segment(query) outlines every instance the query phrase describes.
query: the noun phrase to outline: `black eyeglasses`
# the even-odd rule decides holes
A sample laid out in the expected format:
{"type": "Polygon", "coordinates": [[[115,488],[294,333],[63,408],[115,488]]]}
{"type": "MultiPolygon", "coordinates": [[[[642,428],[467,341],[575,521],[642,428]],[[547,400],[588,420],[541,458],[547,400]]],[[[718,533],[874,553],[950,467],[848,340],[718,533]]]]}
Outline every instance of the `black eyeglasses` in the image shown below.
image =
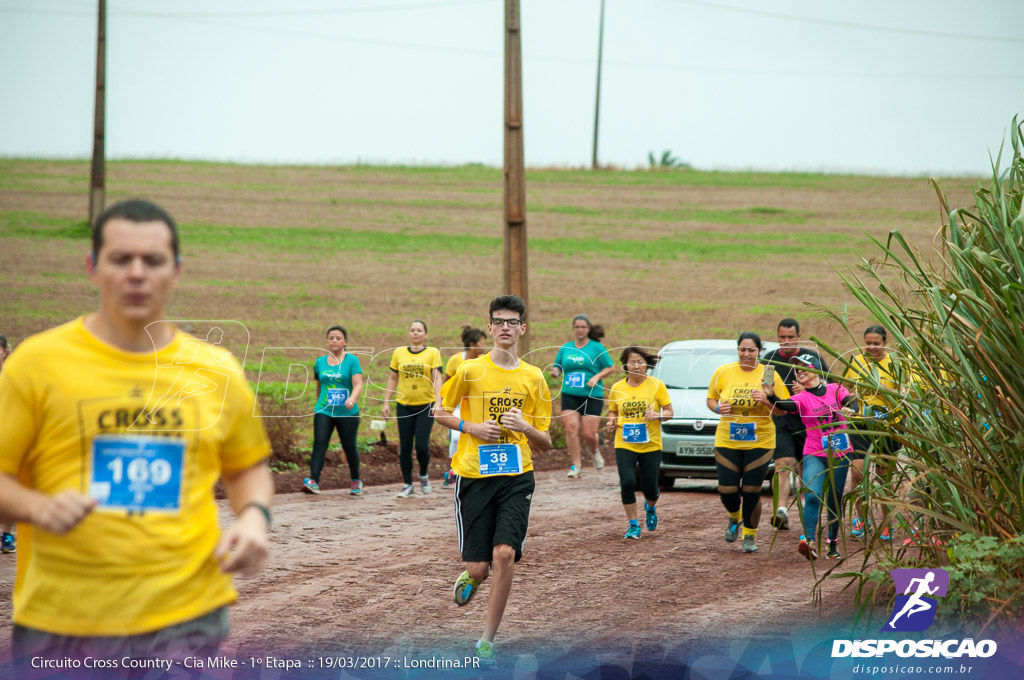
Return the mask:
{"type": "Polygon", "coordinates": [[[510,328],[514,328],[519,326],[523,324],[523,321],[521,319],[513,318],[506,319],[493,317],[490,320],[490,324],[494,326],[499,327],[503,324],[507,324],[510,328]]]}

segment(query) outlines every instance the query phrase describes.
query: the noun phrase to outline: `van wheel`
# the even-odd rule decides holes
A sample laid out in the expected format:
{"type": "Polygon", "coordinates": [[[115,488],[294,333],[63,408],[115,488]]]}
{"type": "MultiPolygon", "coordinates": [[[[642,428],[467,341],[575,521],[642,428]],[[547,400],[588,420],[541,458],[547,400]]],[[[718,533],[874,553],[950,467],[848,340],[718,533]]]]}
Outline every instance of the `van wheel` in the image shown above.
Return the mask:
{"type": "Polygon", "coordinates": [[[672,490],[674,486],[675,478],[668,476],[664,474],[659,474],[658,482],[658,486],[660,490],[667,491],[672,490]]]}

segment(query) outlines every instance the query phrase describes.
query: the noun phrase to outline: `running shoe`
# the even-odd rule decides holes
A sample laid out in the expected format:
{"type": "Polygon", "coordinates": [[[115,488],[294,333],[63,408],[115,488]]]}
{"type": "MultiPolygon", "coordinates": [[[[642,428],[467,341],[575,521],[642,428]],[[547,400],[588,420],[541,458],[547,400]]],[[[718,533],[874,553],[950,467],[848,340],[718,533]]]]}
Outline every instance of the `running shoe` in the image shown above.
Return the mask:
{"type": "Polygon", "coordinates": [[[658,518],[655,507],[649,506],[645,501],[646,525],[648,531],[653,531],[657,529],[658,523],[658,518]]]}
{"type": "Polygon", "coordinates": [[[725,533],[725,540],[730,543],[735,542],[739,529],[739,521],[728,517],[728,524],[725,533]]]}
{"type": "Polygon", "coordinates": [[[641,537],[641,529],[639,525],[630,524],[624,536],[625,540],[630,538],[639,540],[641,537]]]}
{"type": "Polygon", "coordinates": [[[742,548],[743,552],[748,553],[752,553],[757,551],[758,549],[755,542],[755,536],[751,535],[747,535],[742,540],[742,548]]]}
{"type": "Polygon", "coordinates": [[[363,483],[359,480],[352,480],[350,487],[350,495],[361,495],[363,487],[363,483]]]}
{"type": "Polygon", "coordinates": [[[580,470],[574,465],[572,465],[567,475],[568,478],[579,478],[581,475],[580,470]]]}
{"type": "Polygon", "coordinates": [[[318,483],[310,478],[305,478],[303,482],[303,490],[308,493],[315,494],[320,494],[320,489],[318,483]]]}
{"type": "Polygon", "coordinates": [[[883,528],[880,536],[880,540],[884,542],[891,542],[892,538],[892,534],[891,527],[887,526],[883,528]]]}
{"type": "Polygon", "coordinates": [[[4,532],[0,538],[0,552],[5,553],[14,553],[16,550],[16,544],[14,534],[4,532]]]}
{"type": "Polygon", "coordinates": [[[838,539],[828,539],[826,542],[827,549],[826,554],[826,559],[838,559],[841,557],[838,539]]]}
{"type": "Polygon", "coordinates": [[[450,469],[444,473],[444,477],[443,486],[446,487],[454,485],[455,481],[455,475],[454,470],[450,469]]]}
{"type": "Polygon", "coordinates": [[[475,657],[478,661],[479,667],[489,669],[496,667],[495,655],[492,643],[482,640],[478,642],[475,652],[475,657]]]}
{"type": "Polygon", "coordinates": [[[785,508],[778,508],[771,521],[772,526],[782,530],[789,530],[789,525],[788,515],[785,508]]]}
{"type": "Polygon", "coordinates": [[[470,577],[468,571],[464,571],[457,579],[454,586],[454,597],[455,603],[459,606],[463,606],[469,602],[476,593],[482,581],[470,577]]]}
{"type": "Polygon", "coordinates": [[[396,496],[396,498],[407,498],[414,494],[414,488],[412,484],[403,485],[402,489],[396,496]]]}
{"type": "Polygon", "coordinates": [[[432,489],[429,478],[428,476],[420,476],[421,492],[425,495],[432,494],[432,489]]]}
{"type": "Polygon", "coordinates": [[[605,463],[604,459],[602,455],[599,450],[595,450],[593,454],[593,461],[595,469],[600,470],[604,467],[605,463]]]}
{"type": "Polygon", "coordinates": [[[818,558],[818,554],[815,547],[812,542],[807,541],[804,535],[801,535],[798,545],[798,552],[809,560],[814,560],[818,558]]]}
{"type": "MultiPolygon", "coordinates": [[[[907,547],[924,547],[926,542],[921,537],[915,529],[910,536],[903,541],[903,545],[907,547]]],[[[940,547],[943,545],[943,541],[936,536],[932,535],[929,541],[936,547],[940,547]]]]}
{"type": "Polygon", "coordinates": [[[870,521],[865,521],[858,517],[853,519],[853,523],[850,535],[857,538],[863,538],[866,533],[870,533],[871,529],[870,521]]]}

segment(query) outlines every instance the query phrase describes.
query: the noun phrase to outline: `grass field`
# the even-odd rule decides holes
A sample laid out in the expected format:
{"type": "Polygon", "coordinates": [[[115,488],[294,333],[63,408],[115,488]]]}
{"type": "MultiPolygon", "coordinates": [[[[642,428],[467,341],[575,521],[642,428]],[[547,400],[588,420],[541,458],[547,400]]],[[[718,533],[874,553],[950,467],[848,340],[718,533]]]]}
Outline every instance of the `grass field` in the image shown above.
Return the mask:
{"type": "MultiPolygon", "coordinates": [[[[455,349],[461,324],[484,325],[487,303],[501,288],[501,169],[472,166],[448,168],[251,166],[175,161],[108,163],[107,202],[130,197],[148,197],[166,206],[181,224],[184,261],[183,280],[173,299],[170,315],[202,334],[205,320],[233,320],[224,343],[242,355],[253,380],[300,383],[330,324],[342,323],[350,330],[350,346],[363,348],[362,364],[372,382],[383,385],[390,348],[404,344],[408,322],[416,317],[429,323],[431,344],[455,349]]],[[[925,179],[778,173],[534,170],[527,175],[531,305],[529,323],[533,363],[547,364],[570,335],[571,316],[582,311],[607,329],[606,347],[637,343],[656,347],[675,339],[725,336],[752,329],[771,340],[778,319],[793,315],[804,323],[804,338],[816,335],[842,348],[852,346],[844,330],[823,320],[814,307],[837,308],[850,301],[834,271],[876,254],[869,240],[898,228],[926,252],[940,223],[938,203],[925,179]]],[[[0,159],[0,328],[13,342],[94,308],[97,298],[83,268],[88,245],[88,162],[0,159]]],[[[974,179],[947,179],[941,183],[953,205],[969,204],[974,179]]],[[[876,321],[852,303],[848,308],[855,329],[876,321]]],[[[370,389],[363,413],[376,414],[379,389],[370,389]]],[[[292,389],[285,395],[301,406],[312,397],[292,389]]]]}

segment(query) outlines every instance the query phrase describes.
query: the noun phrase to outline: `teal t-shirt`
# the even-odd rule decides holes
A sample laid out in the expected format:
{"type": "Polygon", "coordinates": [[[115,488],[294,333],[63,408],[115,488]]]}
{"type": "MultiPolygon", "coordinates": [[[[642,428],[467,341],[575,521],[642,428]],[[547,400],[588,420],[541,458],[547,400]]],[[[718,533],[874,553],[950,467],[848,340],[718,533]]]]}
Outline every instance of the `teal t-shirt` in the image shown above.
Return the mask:
{"type": "Polygon", "coordinates": [[[563,374],[562,392],[573,396],[584,397],[603,397],[603,385],[599,380],[593,388],[586,387],[586,383],[603,369],[613,366],[611,358],[602,344],[593,340],[588,340],[587,344],[581,349],[577,348],[574,342],[570,341],[561,347],[553,363],[560,368],[563,374]]]}
{"type": "Polygon", "coordinates": [[[329,365],[327,356],[322,356],[315,361],[314,368],[314,377],[320,381],[320,393],[315,409],[315,413],[323,413],[333,417],[352,416],[359,415],[358,403],[354,404],[351,410],[345,408],[345,402],[352,393],[352,376],[362,373],[360,362],[354,355],[346,353],[345,357],[339,365],[329,365]]]}

